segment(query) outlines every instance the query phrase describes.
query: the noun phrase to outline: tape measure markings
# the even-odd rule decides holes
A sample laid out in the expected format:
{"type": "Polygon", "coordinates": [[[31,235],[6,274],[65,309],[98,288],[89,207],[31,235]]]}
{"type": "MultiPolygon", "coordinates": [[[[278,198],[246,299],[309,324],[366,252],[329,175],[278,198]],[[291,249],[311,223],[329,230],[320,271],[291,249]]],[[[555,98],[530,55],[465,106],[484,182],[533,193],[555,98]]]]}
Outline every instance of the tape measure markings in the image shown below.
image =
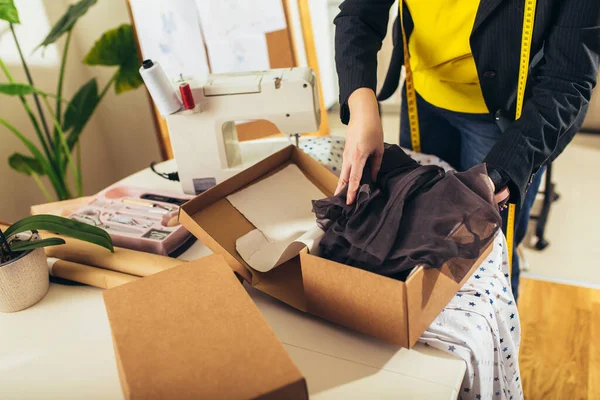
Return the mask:
{"type": "MultiPolygon", "coordinates": [[[[529,69],[530,52],[535,18],[535,13],[537,0],[526,0],[525,9],[523,20],[523,25],[521,45],[520,58],[519,77],[517,91],[517,95],[515,119],[517,120],[521,117],[523,108],[526,87],[529,69]]],[[[509,275],[512,279],[512,266],[514,247],[514,226],[516,210],[516,204],[509,204],[507,223],[507,232],[506,239],[508,248],[509,270],[509,275]]]]}
{"type": "Polygon", "coordinates": [[[531,44],[532,40],[535,16],[536,4],[537,0],[526,0],[523,22],[523,27],[522,36],[520,57],[519,78],[517,92],[516,114],[514,119],[518,119],[521,117],[523,106],[526,86],[528,75],[531,44]]]}
{"type": "Polygon", "coordinates": [[[407,106],[411,139],[412,150],[416,152],[421,152],[420,131],[418,116],[416,93],[414,85],[412,70],[410,64],[410,59],[406,34],[404,26],[403,13],[403,1],[399,1],[399,9],[400,23],[402,31],[402,35],[404,55],[404,63],[406,75],[405,78],[405,85],[407,97],[407,106]]]}

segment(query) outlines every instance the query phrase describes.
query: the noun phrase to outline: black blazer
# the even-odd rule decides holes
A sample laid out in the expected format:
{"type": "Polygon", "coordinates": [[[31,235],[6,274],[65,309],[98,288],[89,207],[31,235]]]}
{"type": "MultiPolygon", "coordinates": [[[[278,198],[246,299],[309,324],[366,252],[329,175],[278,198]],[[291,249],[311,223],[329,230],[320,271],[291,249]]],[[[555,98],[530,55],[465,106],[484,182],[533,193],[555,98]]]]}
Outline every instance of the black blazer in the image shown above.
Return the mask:
{"type": "MultiPolygon", "coordinates": [[[[514,121],[522,28],[524,0],[481,0],[470,39],[471,49],[476,65],[484,98],[488,108],[499,121],[504,134],[485,159],[488,167],[497,171],[508,181],[512,199],[520,204],[535,172],[543,165],[555,159],[564,149],[582,125],[597,77],[600,60],[600,0],[538,0],[531,52],[531,66],[522,116],[518,121],[514,121]]],[[[340,13],[336,16],[335,54],[340,90],[341,120],[347,124],[350,118],[347,101],[350,94],[359,87],[367,87],[376,90],[377,54],[387,31],[390,8],[395,0],[345,0],[340,7],[340,13]]],[[[390,95],[397,88],[403,59],[403,48],[397,19],[394,28],[394,49],[392,60],[380,99],[390,95]]],[[[405,5],[407,36],[412,30],[412,21],[405,5]]]]}

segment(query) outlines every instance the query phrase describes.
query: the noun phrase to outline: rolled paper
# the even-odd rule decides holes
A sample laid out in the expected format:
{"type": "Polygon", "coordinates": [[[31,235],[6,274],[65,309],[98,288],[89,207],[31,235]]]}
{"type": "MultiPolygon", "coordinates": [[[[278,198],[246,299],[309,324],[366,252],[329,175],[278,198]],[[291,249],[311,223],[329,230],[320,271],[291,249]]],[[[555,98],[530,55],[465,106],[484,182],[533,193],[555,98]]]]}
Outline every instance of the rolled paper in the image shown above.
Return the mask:
{"type": "Polygon", "coordinates": [[[56,277],[104,289],[110,289],[129,282],[140,279],[140,277],[135,276],[113,271],[58,259],[50,257],[47,260],[50,275],[56,277]]]}
{"type": "Polygon", "coordinates": [[[55,202],[36,205],[30,207],[30,215],[49,214],[58,216],[67,217],[68,216],[82,207],[88,204],[93,200],[92,196],[88,197],[83,197],[55,202]]]}
{"type": "Polygon", "coordinates": [[[184,261],[164,256],[127,249],[115,247],[113,253],[102,247],[90,243],[56,234],[45,232],[41,232],[43,238],[58,237],[64,239],[66,243],[58,246],[46,247],[45,249],[47,257],[52,257],[57,259],[105,269],[139,277],[144,277],[182,264],[184,261]]]}

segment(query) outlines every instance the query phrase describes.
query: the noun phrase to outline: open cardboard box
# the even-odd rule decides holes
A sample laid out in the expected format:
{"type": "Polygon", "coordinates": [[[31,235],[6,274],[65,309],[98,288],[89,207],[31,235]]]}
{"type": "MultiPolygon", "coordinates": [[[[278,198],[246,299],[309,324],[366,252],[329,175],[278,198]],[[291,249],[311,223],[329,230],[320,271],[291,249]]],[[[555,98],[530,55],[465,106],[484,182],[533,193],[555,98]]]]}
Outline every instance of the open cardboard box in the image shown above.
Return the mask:
{"type": "Polygon", "coordinates": [[[278,171],[292,163],[297,165],[307,178],[323,192],[324,197],[332,195],[337,185],[337,177],[295,146],[289,146],[196,197],[181,207],[179,219],[184,226],[215,253],[223,255],[233,271],[256,288],[288,304],[293,307],[347,327],[408,348],[412,347],[427,328],[491,250],[491,245],[473,265],[468,273],[462,275],[462,279],[457,282],[449,265],[427,269],[421,266],[416,267],[405,282],[396,280],[314,256],[304,249],[299,256],[266,273],[261,273],[250,268],[236,251],[235,240],[256,228],[242,214],[229,203],[227,196],[278,171]]]}

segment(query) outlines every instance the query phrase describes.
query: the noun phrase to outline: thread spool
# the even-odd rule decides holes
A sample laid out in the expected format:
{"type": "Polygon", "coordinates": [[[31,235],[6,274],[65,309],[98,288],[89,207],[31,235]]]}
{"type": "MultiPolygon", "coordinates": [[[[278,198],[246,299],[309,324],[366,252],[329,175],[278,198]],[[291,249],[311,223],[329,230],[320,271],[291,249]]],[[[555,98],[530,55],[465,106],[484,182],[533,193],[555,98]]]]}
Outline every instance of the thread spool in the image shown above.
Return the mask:
{"type": "Polygon", "coordinates": [[[194,109],[195,105],[195,103],[191,89],[189,83],[182,83],[179,87],[181,96],[185,109],[190,110],[194,109]]]}
{"type": "Polygon", "coordinates": [[[143,61],[140,73],[149,92],[160,113],[164,116],[172,114],[181,109],[182,104],[178,96],[169,79],[158,62],[148,59],[143,61]]]}

